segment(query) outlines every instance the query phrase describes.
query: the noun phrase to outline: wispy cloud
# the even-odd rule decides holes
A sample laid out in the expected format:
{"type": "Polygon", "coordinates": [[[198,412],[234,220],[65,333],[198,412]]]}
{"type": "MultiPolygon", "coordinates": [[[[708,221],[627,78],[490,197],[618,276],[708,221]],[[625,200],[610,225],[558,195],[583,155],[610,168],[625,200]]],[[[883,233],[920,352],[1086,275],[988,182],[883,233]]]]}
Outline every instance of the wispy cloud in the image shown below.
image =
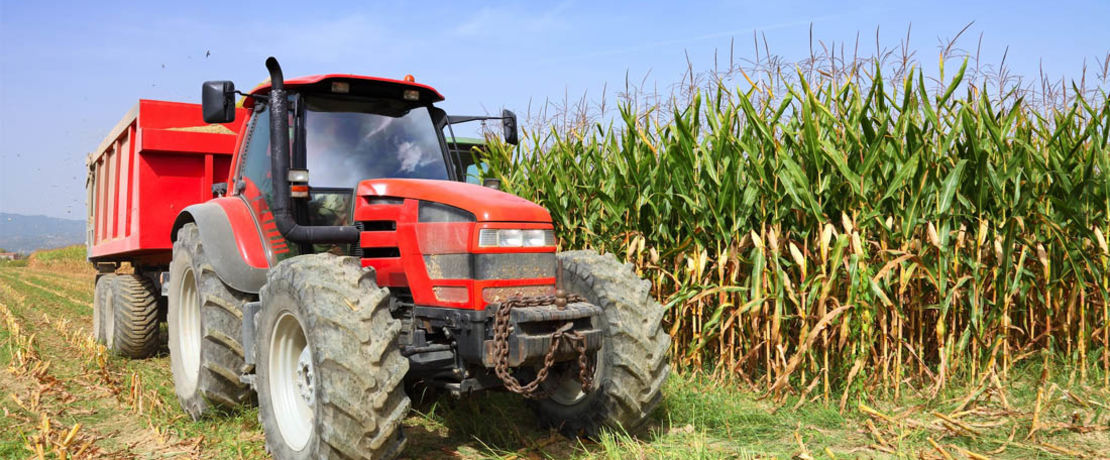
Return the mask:
{"type": "MultiPolygon", "coordinates": [[[[303,21],[288,24],[256,23],[251,25],[252,35],[263,38],[254,41],[247,47],[248,51],[260,54],[279,52],[288,59],[303,62],[322,62],[333,63],[356,56],[364,56],[378,49],[386,48],[390,27],[385,21],[371,19],[365,15],[353,15],[307,22],[303,21]]],[[[397,43],[389,45],[389,49],[396,49],[397,43]]]]}
{"type": "Polygon", "coordinates": [[[453,35],[460,37],[485,37],[531,35],[564,31],[570,29],[570,24],[567,18],[567,14],[571,9],[572,1],[564,1],[547,10],[538,12],[523,10],[515,7],[503,6],[494,7],[488,6],[482,8],[464,20],[452,30],[453,35]]]}
{"type": "Polygon", "coordinates": [[[744,28],[698,35],[644,43],[634,46],[594,51],[593,52],[561,56],[538,60],[533,64],[540,65],[549,65],[603,57],[612,57],[650,50],[682,45],[691,44],[702,41],[748,34],[753,32],[768,31],[808,25],[831,20],[846,16],[851,13],[839,13],[836,14],[759,26],[759,25],[744,28]]]}

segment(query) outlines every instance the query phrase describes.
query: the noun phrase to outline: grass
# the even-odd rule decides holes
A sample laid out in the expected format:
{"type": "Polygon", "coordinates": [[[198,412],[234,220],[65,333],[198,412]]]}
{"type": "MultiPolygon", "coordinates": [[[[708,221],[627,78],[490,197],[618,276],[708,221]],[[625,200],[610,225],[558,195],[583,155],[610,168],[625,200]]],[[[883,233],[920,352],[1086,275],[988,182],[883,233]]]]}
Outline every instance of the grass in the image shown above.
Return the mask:
{"type": "Polygon", "coordinates": [[[0,260],[0,267],[24,267],[28,265],[28,259],[15,259],[13,260],[0,260]]]}
{"type": "Polygon", "coordinates": [[[27,260],[27,266],[47,270],[58,272],[65,272],[91,275],[96,272],[86,260],[86,247],[83,245],[73,245],[71,246],[49,250],[35,251],[27,260]]]}
{"type": "Polygon", "coordinates": [[[86,256],[86,249],[84,245],[73,245],[60,248],[33,252],[31,259],[42,262],[63,261],[84,261],[86,256]]]}

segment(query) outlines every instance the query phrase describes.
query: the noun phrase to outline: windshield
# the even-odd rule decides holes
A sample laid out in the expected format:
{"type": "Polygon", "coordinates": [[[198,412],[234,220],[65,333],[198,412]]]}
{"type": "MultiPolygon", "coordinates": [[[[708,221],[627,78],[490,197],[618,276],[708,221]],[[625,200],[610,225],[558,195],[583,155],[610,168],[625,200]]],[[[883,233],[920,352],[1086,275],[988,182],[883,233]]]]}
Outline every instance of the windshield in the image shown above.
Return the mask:
{"type": "Polygon", "coordinates": [[[448,176],[447,167],[436,130],[427,106],[409,109],[400,101],[377,99],[352,100],[319,96],[304,97],[305,149],[307,165],[310,172],[310,186],[327,188],[354,188],[359,181],[376,178],[414,178],[447,180],[448,176]]]}

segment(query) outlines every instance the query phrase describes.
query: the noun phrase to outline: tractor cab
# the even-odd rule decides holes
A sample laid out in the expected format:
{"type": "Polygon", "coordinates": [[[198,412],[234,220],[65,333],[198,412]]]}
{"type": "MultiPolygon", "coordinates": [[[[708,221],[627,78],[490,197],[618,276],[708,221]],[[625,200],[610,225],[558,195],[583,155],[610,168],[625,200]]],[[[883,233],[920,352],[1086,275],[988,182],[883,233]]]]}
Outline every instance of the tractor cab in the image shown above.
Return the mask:
{"type": "MultiPolygon", "coordinates": [[[[353,217],[352,193],[360,181],[370,179],[409,179],[454,180],[477,183],[476,179],[466,180],[473,171],[473,158],[467,147],[482,141],[468,138],[463,145],[444,135],[444,130],[454,120],[432,104],[443,100],[442,96],[430,87],[414,83],[410,78],[398,80],[352,75],[331,74],[287,79],[291,149],[291,169],[297,171],[303,191],[293,193],[293,198],[304,198],[303,202],[294,202],[295,212],[312,226],[351,226],[353,217]]],[[[253,113],[243,147],[269,151],[270,110],[265,101],[271,86],[266,82],[248,93],[241,105],[253,113]]],[[[239,183],[233,183],[233,189],[253,196],[263,196],[273,186],[266,154],[248,156],[239,183]]],[[[468,117],[465,121],[492,117],[468,117]]]]}

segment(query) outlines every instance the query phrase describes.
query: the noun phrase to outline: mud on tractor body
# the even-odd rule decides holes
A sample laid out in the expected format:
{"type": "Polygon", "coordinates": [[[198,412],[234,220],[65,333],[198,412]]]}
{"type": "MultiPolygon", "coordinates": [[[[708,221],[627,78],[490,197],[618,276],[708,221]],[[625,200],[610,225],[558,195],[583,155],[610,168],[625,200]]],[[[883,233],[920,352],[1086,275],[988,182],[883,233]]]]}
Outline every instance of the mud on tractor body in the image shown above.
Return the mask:
{"type": "MultiPolygon", "coordinates": [[[[466,173],[443,133],[454,123],[492,117],[450,117],[433,104],[444,99],[433,88],[412,82],[350,75],[326,75],[285,80],[275,59],[267,60],[271,80],[245,94],[236,92],[231,82],[205,82],[202,112],[206,123],[242,123],[225,183],[211,186],[216,198],[190,205],[175,215],[168,237],[173,249],[165,266],[145,251],[134,275],[115,275],[112,264],[97,281],[96,334],[118,353],[138,357],[157,347],[157,334],[126,334],[142,327],[129,318],[166,317],[175,387],[183,408],[193,418],[209,415],[213,409],[257,402],[268,449],[276,458],[389,458],[400,452],[406,442],[400,426],[411,404],[405,387],[426,386],[461,395],[488,389],[504,389],[528,397],[542,422],[572,436],[595,436],[603,427],[636,430],[661,399],[660,389],[668,373],[669,338],[661,329],[663,309],[650,295],[650,285],[614,257],[585,251],[558,252],[550,214],[541,206],[490,187],[466,183],[466,173]],[[167,296],[164,303],[151,300],[158,289],[167,296]],[[235,94],[244,94],[242,109],[235,108],[235,94]]],[[[506,110],[501,119],[507,142],[516,143],[516,117],[506,110]]],[[[110,256],[89,256],[102,270],[110,256]]]]}

